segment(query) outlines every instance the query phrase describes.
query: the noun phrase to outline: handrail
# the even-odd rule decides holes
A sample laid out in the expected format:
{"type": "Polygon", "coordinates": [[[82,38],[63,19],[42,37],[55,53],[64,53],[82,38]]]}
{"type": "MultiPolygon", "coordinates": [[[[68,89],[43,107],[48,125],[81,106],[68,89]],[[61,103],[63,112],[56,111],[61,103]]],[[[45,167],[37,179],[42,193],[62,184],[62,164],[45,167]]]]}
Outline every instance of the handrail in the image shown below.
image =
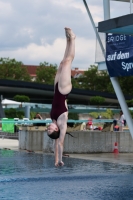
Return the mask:
{"type": "MultiPolygon", "coordinates": [[[[51,120],[0,120],[0,124],[7,123],[22,124],[27,124],[42,123],[47,123],[45,124],[50,123],[53,121],[51,120]]],[[[70,119],[66,122],[73,123],[81,123],[91,121],[94,123],[104,123],[109,122],[107,123],[112,122],[115,120],[113,119],[99,119],[85,120],[74,120],[70,119]]]]}

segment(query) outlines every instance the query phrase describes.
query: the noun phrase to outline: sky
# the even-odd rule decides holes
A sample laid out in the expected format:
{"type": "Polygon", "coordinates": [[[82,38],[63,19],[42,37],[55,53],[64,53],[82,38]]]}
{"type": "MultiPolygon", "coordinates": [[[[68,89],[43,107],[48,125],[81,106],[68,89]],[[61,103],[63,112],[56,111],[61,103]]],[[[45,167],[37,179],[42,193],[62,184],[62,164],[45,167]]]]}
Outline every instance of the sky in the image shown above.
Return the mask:
{"type": "MultiPolygon", "coordinates": [[[[5,58],[9,57],[10,59],[14,58],[19,61],[26,65],[38,65],[42,62],[46,62],[59,65],[60,61],[62,60],[65,48],[66,43],[64,27],[69,27],[73,30],[76,35],[75,58],[72,64],[72,69],[77,68],[87,70],[91,65],[95,65],[96,36],[85,8],[82,0],[15,0],[0,0],[0,56],[5,58]]],[[[98,22],[103,21],[103,0],[86,0],[94,21],[97,27],[98,22]]],[[[130,14],[130,3],[118,2],[114,1],[110,1],[110,9],[111,18],[117,17],[123,15],[130,14]]]]}

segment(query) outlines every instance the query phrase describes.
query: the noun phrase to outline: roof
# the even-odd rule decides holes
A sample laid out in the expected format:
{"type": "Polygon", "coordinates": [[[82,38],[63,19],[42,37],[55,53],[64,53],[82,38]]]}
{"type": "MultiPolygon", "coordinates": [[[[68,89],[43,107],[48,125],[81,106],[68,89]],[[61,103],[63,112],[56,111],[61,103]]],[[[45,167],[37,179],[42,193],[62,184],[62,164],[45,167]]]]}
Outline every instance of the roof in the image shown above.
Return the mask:
{"type": "MultiPolygon", "coordinates": [[[[25,66],[27,68],[28,72],[30,75],[31,76],[33,77],[36,76],[36,71],[39,66],[35,65],[22,65],[25,66]]],[[[73,69],[71,71],[71,76],[75,78],[80,77],[78,76],[83,75],[85,70],[81,70],[77,68],[73,69]]]]}
{"type": "Polygon", "coordinates": [[[26,67],[28,71],[28,72],[30,75],[31,76],[36,76],[36,71],[37,67],[40,67],[36,65],[24,65],[24,67],[26,67]]]}
{"type": "Polygon", "coordinates": [[[114,18],[100,22],[98,24],[98,32],[110,33],[114,33],[123,34],[133,35],[133,14],[130,14],[122,16],[115,18],[114,18]]]}
{"type": "Polygon", "coordinates": [[[71,75],[73,78],[77,78],[82,75],[84,74],[85,70],[84,71],[77,68],[71,70],[71,75]]]}

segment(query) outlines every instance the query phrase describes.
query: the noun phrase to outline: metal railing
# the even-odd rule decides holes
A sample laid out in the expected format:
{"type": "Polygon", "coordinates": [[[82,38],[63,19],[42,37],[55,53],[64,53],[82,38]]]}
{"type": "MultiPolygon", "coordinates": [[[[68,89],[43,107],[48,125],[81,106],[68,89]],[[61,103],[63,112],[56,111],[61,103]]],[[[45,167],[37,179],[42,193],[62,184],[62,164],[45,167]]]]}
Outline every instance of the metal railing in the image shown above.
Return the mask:
{"type": "MultiPolygon", "coordinates": [[[[15,121],[11,120],[6,121],[0,120],[0,124],[5,123],[12,123],[16,124],[20,125],[19,124],[21,125],[26,124],[24,125],[29,124],[27,125],[38,123],[47,123],[45,124],[50,123],[53,121],[51,120],[16,120],[18,121],[14,120],[15,121]]],[[[74,120],[70,119],[66,122],[71,123],[81,123],[91,121],[94,123],[103,123],[112,122],[115,120],[113,119],[99,119],[85,120],[74,120]]]]}

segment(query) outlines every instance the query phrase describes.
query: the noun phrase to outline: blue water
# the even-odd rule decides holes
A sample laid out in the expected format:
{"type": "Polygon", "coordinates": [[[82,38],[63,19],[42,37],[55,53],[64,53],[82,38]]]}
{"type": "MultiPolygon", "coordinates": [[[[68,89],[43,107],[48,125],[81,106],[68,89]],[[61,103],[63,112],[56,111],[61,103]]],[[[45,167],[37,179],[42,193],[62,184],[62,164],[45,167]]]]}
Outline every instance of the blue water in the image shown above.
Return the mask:
{"type": "Polygon", "coordinates": [[[104,162],[93,161],[77,159],[69,158],[64,158],[65,165],[64,167],[56,168],[54,166],[54,156],[52,155],[37,154],[33,153],[17,152],[9,150],[0,150],[0,200],[66,200],[133,200],[133,166],[129,165],[123,165],[104,162]]]}

